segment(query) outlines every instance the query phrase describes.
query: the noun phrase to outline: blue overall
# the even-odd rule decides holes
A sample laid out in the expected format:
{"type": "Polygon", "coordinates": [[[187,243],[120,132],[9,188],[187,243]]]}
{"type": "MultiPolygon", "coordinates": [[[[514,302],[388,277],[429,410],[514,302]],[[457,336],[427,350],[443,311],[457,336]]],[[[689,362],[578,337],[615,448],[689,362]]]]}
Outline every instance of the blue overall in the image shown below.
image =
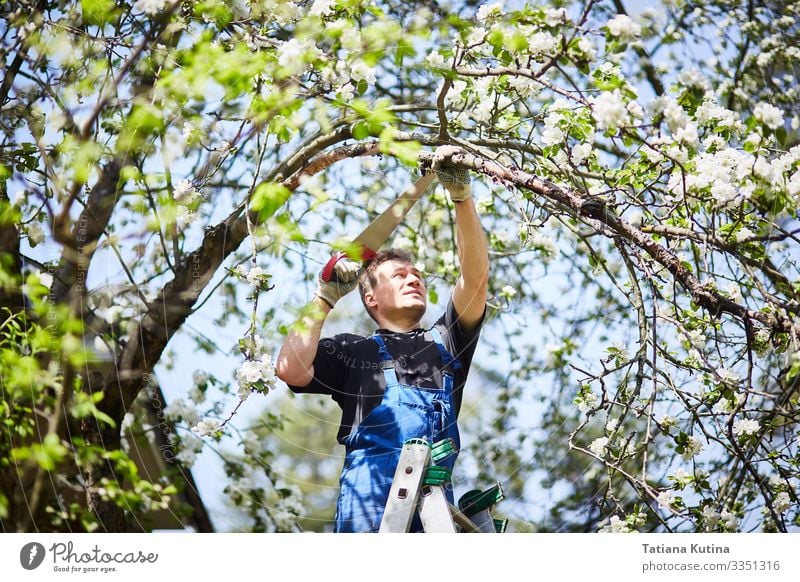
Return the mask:
{"type": "MultiPolygon", "coordinates": [[[[378,344],[386,387],[381,403],[367,415],[345,441],[346,453],[340,481],[340,493],[337,505],[335,532],[378,532],[393,477],[404,442],[412,438],[423,438],[432,443],[450,437],[455,442],[457,451],[460,446],[453,395],[453,375],[447,368],[460,369],[460,362],[445,349],[438,329],[433,328],[430,332],[439,352],[442,366],[443,388],[427,388],[400,384],[394,366],[394,361],[381,337],[376,334],[370,338],[378,344]]],[[[453,454],[439,464],[452,469],[457,455],[453,454]]],[[[448,483],[445,489],[449,502],[453,503],[452,485],[448,483]]],[[[411,529],[420,529],[418,516],[411,529]]]]}

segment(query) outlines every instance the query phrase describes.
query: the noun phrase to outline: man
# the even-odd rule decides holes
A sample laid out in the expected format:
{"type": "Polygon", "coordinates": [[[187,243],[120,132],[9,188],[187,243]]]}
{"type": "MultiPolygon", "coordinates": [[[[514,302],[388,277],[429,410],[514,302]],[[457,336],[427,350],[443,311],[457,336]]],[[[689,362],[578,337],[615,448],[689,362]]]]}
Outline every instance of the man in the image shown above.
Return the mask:
{"type": "MultiPolygon", "coordinates": [[[[377,254],[360,278],[360,265],[343,259],[335,265],[338,282],[320,280],[313,301],[317,315],[307,316],[287,335],[277,360],[278,375],[296,393],[329,394],[344,411],[337,439],[346,449],[336,516],[336,532],[377,532],[403,443],[410,438],[424,438],[432,443],[450,437],[460,446],[456,421],[461,404],[462,392],[484,316],[488,277],[488,248],[468,184],[452,178],[459,173],[436,170],[455,207],[456,243],[461,271],[446,310],[430,330],[419,327],[427,306],[426,284],[407,253],[391,249],[377,254]],[[340,298],[354,288],[357,281],[365,309],[380,327],[370,338],[344,333],[319,341],[324,320],[340,298]]],[[[437,159],[454,151],[440,147],[437,159]]],[[[447,486],[448,501],[453,502],[452,487],[447,486]]],[[[455,458],[445,461],[451,469],[455,458]]]]}

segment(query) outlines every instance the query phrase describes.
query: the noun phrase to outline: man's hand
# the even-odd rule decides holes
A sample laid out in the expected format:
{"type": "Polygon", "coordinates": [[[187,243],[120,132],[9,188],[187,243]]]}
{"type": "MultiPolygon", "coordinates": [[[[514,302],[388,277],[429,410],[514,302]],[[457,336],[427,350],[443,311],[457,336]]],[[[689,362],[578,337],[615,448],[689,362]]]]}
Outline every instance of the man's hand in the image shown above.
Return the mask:
{"type": "Polygon", "coordinates": [[[461,149],[454,146],[440,146],[434,153],[432,167],[436,172],[438,179],[448,191],[450,198],[454,203],[466,200],[472,196],[469,174],[467,170],[446,165],[443,165],[443,161],[447,158],[455,154],[462,153],[461,149]]]}
{"type": "Polygon", "coordinates": [[[361,264],[357,262],[344,258],[340,258],[334,265],[333,274],[329,281],[324,281],[321,272],[318,278],[318,283],[315,295],[324,301],[332,308],[335,306],[336,302],[352,290],[358,285],[358,281],[361,270],[361,264]]]}

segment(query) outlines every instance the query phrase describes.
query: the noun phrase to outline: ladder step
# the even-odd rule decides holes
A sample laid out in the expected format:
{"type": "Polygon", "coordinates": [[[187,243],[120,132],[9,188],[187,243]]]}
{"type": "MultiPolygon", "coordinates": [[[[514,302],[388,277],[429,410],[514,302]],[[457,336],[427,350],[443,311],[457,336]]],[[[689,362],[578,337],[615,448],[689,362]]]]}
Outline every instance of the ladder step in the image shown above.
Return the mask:
{"type": "Polygon", "coordinates": [[[431,445],[431,456],[434,462],[438,462],[443,459],[448,457],[453,454],[457,453],[458,451],[452,438],[446,438],[431,445]]]}
{"type": "Polygon", "coordinates": [[[451,480],[451,471],[448,467],[432,465],[427,468],[422,484],[434,486],[443,485],[451,480]]]}
{"type": "Polygon", "coordinates": [[[463,495],[459,500],[459,509],[469,517],[480,512],[487,510],[504,499],[504,495],[500,483],[485,491],[473,490],[469,491],[463,495]]]}

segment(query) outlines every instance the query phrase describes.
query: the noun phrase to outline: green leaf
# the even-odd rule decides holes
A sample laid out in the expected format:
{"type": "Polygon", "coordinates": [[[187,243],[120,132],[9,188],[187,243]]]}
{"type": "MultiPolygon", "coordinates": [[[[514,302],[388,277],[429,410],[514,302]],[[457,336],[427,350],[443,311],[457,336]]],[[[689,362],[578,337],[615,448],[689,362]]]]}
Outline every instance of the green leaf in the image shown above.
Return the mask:
{"type": "Polygon", "coordinates": [[[515,35],[505,38],[504,45],[506,49],[512,52],[519,52],[524,50],[528,48],[528,42],[527,38],[520,34],[515,34],[515,35]]]}
{"type": "Polygon", "coordinates": [[[153,105],[146,103],[138,103],[133,106],[130,113],[125,121],[117,142],[117,151],[129,151],[137,149],[149,136],[159,133],[163,131],[164,123],[161,110],[153,105]]]}
{"type": "Polygon", "coordinates": [[[79,418],[93,417],[98,421],[112,427],[116,426],[115,421],[108,415],[97,408],[95,405],[103,399],[104,393],[100,391],[96,391],[90,395],[84,392],[77,392],[75,395],[75,404],[72,406],[71,413],[74,418],[79,418]]]}
{"type": "Polygon", "coordinates": [[[75,181],[81,184],[88,182],[92,171],[97,165],[99,159],[102,153],[102,147],[97,143],[93,141],[89,141],[81,144],[73,154],[72,164],[72,168],[75,181]]]}
{"type": "Polygon", "coordinates": [[[399,40],[397,46],[395,54],[395,64],[398,66],[402,66],[405,57],[415,57],[416,51],[410,39],[404,37],[399,40]]]}
{"type": "Polygon", "coordinates": [[[355,140],[361,140],[369,137],[370,133],[369,128],[369,124],[364,121],[360,121],[354,125],[352,129],[352,134],[355,140]]]}
{"type": "Polygon", "coordinates": [[[253,194],[250,205],[252,210],[258,214],[258,223],[263,222],[270,218],[288,199],[292,192],[282,184],[273,182],[265,182],[257,186],[253,194]]]}
{"type": "Polygon", "coordinates": [[[37,462],[42,469],[49,471],[54,470],[59,462],[69,453],[68,449],[62,445],[57,435],[49,433],[41,444],[37,443],[27,447],[12,449],[12,455],[15,460],[22,461],[32,458],[37,462]]]}
{"type": "Polygon", "coordinates": [[[504,35],[500,29],[495,28],[487,35],[486,40],[488,43],[496,49],[502,48],[504,43],[504,35]]]}
{"type": "Polygon", "coordinates": [[[786,146],[788,134],[785,127],[781,126],[775,130],[775,136],[778,144],[784,147],[786,146]]]}
{"type": "Polygon", "coordinates": [[[112,22],[117,18],[118,12],[115,0],[81,0],[81,7],[83,23],[87,25],[91,25],[102,26],[112,22]]]}
{"type": "Polygon", "coordinates": [[[379,148],[381,152],[395,157],[406,165],[416,167],[421,147],[421,143],[414,141],[406,141],[402,142],[394,140],[395,129],[392,127],[386,127],[381,133],[379,139],[379,148]]]}
{"type": "Polygon", "coordinates": [[[198,3],[195,7],[195,14],[199,17],[214,22],[219,30],[223,29],[233,20],[234,16],[232,11],[226,6],[225,2],[218,0],[208,0],[198,3]]]}

